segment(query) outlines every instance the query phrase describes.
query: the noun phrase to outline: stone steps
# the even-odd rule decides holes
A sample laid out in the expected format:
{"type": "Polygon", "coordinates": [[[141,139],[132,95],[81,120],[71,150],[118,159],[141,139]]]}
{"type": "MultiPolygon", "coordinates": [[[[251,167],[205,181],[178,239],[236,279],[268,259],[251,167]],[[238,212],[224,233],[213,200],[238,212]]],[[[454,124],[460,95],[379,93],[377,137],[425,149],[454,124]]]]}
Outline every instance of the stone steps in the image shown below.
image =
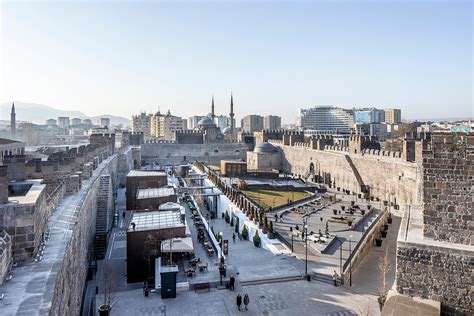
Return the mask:
{"type": "Polygon", "coordinates": [[[258,279],[242,281],[240,283],[241,286],[258,285],[263,284],[267,284],[283,282],[288,282],[292,281],[303,280],[305,276],[301,275],[296,275],[292,276],[280,277],[266,278],[258,279]]]}

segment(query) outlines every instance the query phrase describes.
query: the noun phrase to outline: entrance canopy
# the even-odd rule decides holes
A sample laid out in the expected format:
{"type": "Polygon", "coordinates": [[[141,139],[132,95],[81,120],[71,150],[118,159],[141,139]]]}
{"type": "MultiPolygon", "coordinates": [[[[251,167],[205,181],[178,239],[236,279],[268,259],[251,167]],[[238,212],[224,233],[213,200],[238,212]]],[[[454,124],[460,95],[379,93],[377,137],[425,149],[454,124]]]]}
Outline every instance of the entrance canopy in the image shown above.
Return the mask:
{"type": "Polygon", "coordinates": [[[183,238],[175,238],[164,240],[161,244],[161,252],[164,253],[179,253],[194,252],[193,242],[191,237],[187,237],[183,238]]]}

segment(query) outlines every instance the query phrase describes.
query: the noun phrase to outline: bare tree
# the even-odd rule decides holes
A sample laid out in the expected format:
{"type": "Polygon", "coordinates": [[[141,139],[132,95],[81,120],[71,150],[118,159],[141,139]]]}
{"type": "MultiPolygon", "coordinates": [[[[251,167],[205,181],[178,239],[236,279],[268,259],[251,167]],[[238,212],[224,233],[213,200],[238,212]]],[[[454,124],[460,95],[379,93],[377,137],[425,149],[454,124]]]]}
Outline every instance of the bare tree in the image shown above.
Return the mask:
{"type": "Polygon", "coordinates": [[[103,268],[101,279],[102,286],[104,290],[103,305],[105,310],[111,310],[113,306],[116,302],[115,296],[116,292],[116,287],[115,283],[113,279],[111,267],[109,263],[106,263],[103,268]]]}
{"type": "Polygon", "coordinates": [[[380,309],[382,309],[387,297],[388,292],[387,277],[391,267],[390,268],[390,263],[388,255],[388,247],[386,247],[385,252],[383,256],[379,258],[379,261],[377,266],[379,273],[379,281],[378,292],[379,296],[378,301],[379,301],[380,309]]]}

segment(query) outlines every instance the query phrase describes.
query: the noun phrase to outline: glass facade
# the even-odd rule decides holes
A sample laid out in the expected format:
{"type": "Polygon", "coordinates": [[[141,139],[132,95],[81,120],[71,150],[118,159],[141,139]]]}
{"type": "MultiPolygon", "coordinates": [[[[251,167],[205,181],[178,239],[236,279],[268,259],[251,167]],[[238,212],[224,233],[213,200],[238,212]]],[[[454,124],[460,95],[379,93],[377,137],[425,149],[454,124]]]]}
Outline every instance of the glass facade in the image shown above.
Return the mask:
{"type": "Polygon", "coordinates": [[[307,130],[311,130],[336,132],[349,132],[354,126],[355,121],[354,118],[354,112],[351,110],[330,106],[318,106],[308,109],[300,109],[297,118],[297,126],[307,130]]]}

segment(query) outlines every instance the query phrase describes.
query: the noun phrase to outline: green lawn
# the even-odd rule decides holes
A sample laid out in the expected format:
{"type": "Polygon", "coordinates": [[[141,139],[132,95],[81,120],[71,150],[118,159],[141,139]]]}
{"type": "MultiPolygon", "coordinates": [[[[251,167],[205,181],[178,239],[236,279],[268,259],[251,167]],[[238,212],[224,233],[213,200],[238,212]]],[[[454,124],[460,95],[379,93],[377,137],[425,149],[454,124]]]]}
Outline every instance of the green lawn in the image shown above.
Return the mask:
{"type": "Polygon", "coordinates": [[[310,196],[310,193],[297,191],[288,191],[266,190],[257,190],[253,189],[251,190],[241,190],[243,192],[256,202],[260,204],[264,208],[280,206],[280,205],[287,204],[288,199],[295,201],[299,200],[306,197],[310,196]]]}

